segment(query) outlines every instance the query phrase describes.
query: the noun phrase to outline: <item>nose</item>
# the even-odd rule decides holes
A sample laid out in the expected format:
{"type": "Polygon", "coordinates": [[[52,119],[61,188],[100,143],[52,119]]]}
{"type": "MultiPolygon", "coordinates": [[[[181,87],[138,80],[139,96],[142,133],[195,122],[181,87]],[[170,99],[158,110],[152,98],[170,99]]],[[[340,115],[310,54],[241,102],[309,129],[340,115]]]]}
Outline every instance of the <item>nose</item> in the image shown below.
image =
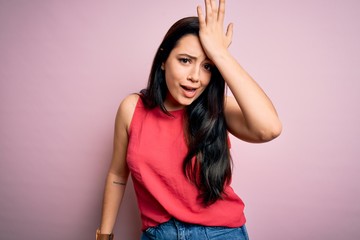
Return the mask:
{"type": "Polygon", "coordinates": [[[198,82],[200,78],[200,67],[198,66],[194,66],[188,76],[187,79],[193,82],[198,82]]]}

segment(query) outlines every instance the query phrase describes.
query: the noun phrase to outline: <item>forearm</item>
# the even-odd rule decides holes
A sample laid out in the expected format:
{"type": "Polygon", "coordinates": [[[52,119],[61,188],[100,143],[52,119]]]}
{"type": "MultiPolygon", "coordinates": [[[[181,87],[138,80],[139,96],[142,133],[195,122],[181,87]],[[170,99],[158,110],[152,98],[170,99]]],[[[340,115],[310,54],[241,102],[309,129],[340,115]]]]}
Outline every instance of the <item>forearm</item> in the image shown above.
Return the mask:
{"type": "Polygon", "coordinates": [[[218,68],[223,77],[236,100],[241,110],[244,123],[249,131],[259,136],[259,139],[271,139],[281,131],[281,124],[276,111],[271,101],[261,88],[233,57],[228,51],[226,51],[218,56],[215,61],[218,68]]]}
{"type": "Polygon", "coordinates": [[[123,197],[127,180],[128,177],[121,177],[113,173],[109,172],[106,181],[104,195],[102,211],[102,215],[100,229],[101,233],[111,233],[113,229],[123,197]]]}

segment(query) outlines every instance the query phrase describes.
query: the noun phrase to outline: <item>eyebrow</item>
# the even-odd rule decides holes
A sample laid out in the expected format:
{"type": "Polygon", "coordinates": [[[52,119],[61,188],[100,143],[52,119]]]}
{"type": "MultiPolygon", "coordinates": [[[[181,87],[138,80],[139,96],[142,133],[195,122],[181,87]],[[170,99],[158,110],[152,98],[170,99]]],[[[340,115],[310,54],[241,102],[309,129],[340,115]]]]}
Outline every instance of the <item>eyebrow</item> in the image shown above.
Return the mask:
{"type": "Polygon", "coordinates": [[[180,53],[177,55],[181,56],[185,56],[192,59],[197,59],[197,57],[191,55],[186,53],[180,53]]]}
{"type": "MultiPolygon", "coordinates": [[[[187,53],[179,53],[178,56],[185,56],[191,59],[195,59],[194,60],[198,59],[198,58],[187,53]]],[[[203,60],[206,61],[212,61],[206,56],[207,57],[203,60]]]]}

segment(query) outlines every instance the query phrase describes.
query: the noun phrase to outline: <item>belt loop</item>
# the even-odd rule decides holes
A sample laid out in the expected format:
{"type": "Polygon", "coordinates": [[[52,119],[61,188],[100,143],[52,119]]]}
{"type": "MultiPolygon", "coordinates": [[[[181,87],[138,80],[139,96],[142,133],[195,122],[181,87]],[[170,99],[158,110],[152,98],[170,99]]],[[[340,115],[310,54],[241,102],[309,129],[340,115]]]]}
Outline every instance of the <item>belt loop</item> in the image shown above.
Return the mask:
{"type": "Polygon", "coordinates": [[[186,235],[185,233],[186,229],[184,224],[183,223],[179,221],[174,218],[173,220],[175,227],[176,225],[177,231],[177,236],[178,234],[177,239],[180,240],[186,240],[186,235]]]}

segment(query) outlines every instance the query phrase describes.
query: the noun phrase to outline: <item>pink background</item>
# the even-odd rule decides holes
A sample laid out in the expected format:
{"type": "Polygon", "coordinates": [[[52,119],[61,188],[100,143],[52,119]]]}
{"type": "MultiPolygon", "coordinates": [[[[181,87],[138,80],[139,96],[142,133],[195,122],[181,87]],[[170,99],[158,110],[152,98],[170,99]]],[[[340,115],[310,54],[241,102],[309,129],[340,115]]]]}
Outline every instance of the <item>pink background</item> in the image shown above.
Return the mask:
{"type": "MultiPolygon", "coordinates": [[[[153,1],[40,1],[0,0],[0,239],[94,239],[95,228],[99,225],[103,187],[111,155],[114,117],[119,103],[124,96],[145,87],[152,57],[165,32],[174,21],[182,17],[195,14],[195,6],[203,1],[184,0],[178,1],[161,0],[153,1]]],[[[359,137],[360,133],[360,21],[359,16],[360,2],[356,0],[239,0],[228,0],[227,20],[235,23],[235,32],[231,50],[239,61],[261,85],[272,99],[281,117],[284,129],[282,135],[272,142],[260,145],[244,143],[233,139],[232,148],[235,166],[233,186],[246,203],[247,225],[252,240],[349,239],[360,239],[360,189],[359,185],[360,157],[359,137]]],[[[116,239],[139,239],[140,222],[133,190],[130,181],[115,229],[116,239]]]]}

